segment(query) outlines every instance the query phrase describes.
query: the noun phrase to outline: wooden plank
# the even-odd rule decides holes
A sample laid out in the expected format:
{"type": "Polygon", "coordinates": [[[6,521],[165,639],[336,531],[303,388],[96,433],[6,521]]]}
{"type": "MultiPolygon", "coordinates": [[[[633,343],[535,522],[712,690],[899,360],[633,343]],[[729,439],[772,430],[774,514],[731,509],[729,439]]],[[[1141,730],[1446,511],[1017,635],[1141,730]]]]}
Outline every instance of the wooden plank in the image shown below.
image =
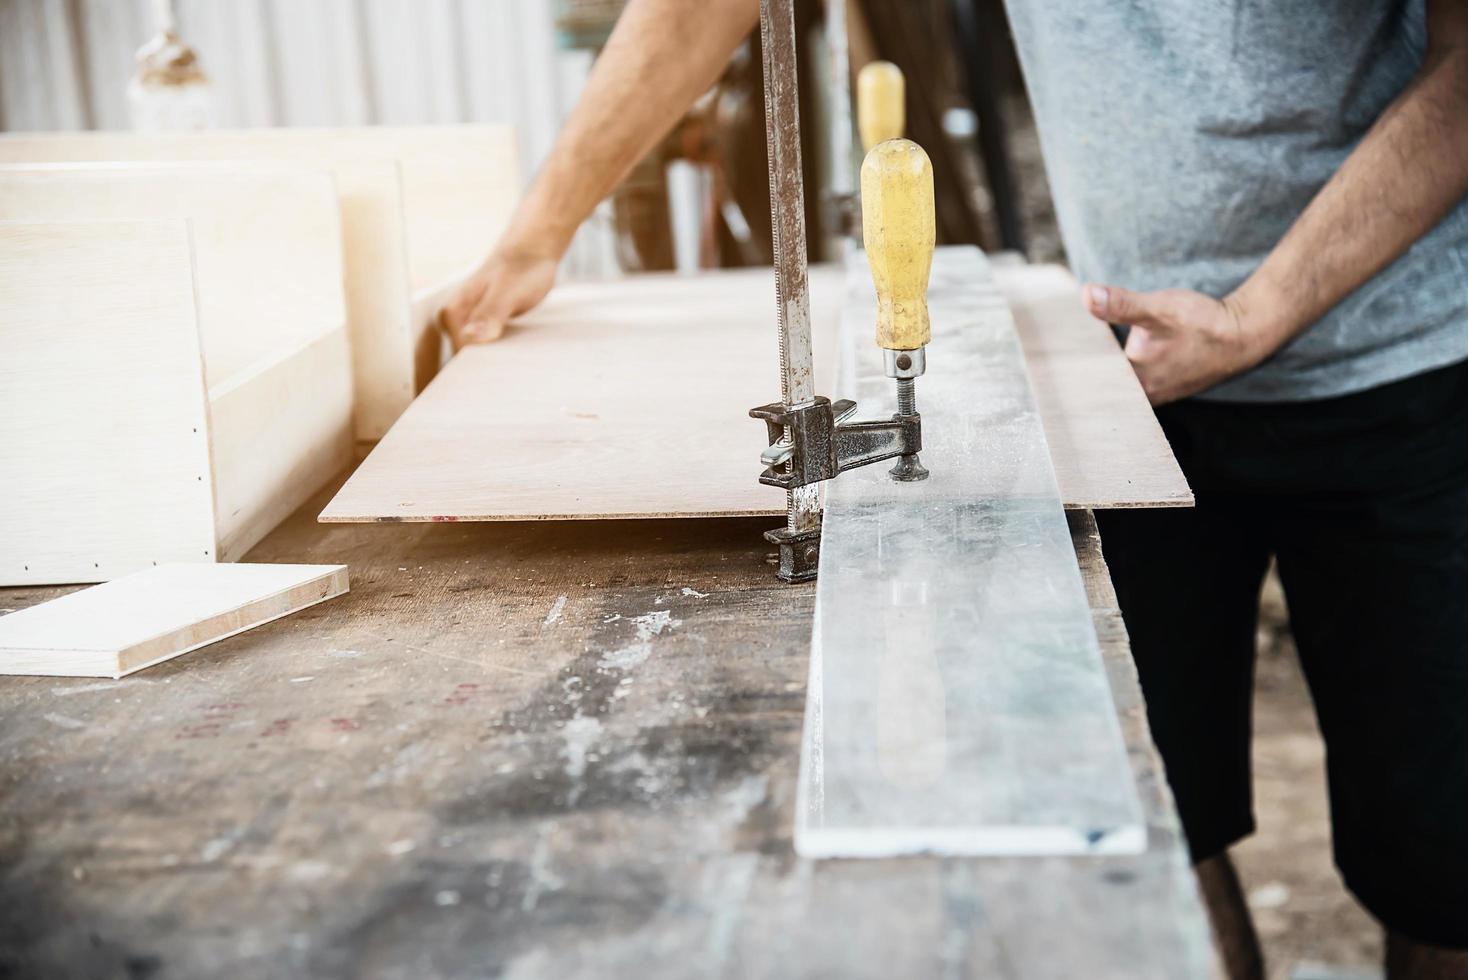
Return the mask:
{"type": "Polygon", "coordinates": [[[347,592],[348,578],[346,565],[164,564],[0,617],[0,674],[121,677],[347,592]]]}
{"type": "MultiPolygon", "coordinates": [[[[845,472],[827,490],[795,835],[796,850],[807,857],[1135,853],[1145,849],[1145,830],[1047,448],[1012,319],[977,248],[940,248],[934,258],[929,297],[933,334],[928,372],[918,383],[917,406],[924,416],[923,457],[931,475],[921,483],[895,484],[882,465],[845,472]]],[[[879,352],[869,341],[876,319],[876,295],[860,254],[850,264],[841,321],[841,388],[869,406],[890,406],[895,398],[879,352]]]]}
{"type": "MultiPolygon", "coordinates": [[[[13,677],[0,684],[0,774],[6,792],[0,887],[10,929],[0,944],[24,976],[126,976],[127,964],[151,956],[181,977],[277,973],[309,976],[698,977],[959,977],[1172,980],[1216,977],[1208,926],[1148,727],[1121,621],[1090,515],[1071,514],[1072,541],[1088,590],[1150,832],[1143,855],[811,862],[790,847],[815,585],[781,584],[765,563],[764,520],[317,525],[323,493],[252,552],[252,561],[321,562],[351,556],[352,594],[118,682],[13,677]]],[[[23,606],[56,595],[56,588],[0,591],[0,607],[23,606]]]]}
{"type": "Polygon", "coordinates": [[[214,559],[216,546],[207,410],[188,229],[183,220],[49,224],[0,223],[0,480],[5,499],[0,511],[0,583],[94,582],[159,562],[214,559]]]}
{"type": "Polygon", "coordinates": [[[216,388],[210,400],[210,451],[214,469],[217,555],[219,561],[235,561],[353,459],[352,419],[353,387],[348,364],[349,346],[346,331],[337,329],[225,388],[216,388]]]}
{"type": "MultiPolygon", "coordinates": [[[[198,335],[188,378],[192,384],[202,359],[204,383],[195,412],[210,409],[197,435],[206,442],[212,465],[212,488],[215,516],[210,544],[168,557],[212,561],[237,557],[332,476],[351,455],[352,368],[345,330],[337,196],[330,174],[279,164],[77,164],[0,167],[0,219],[57,221],[173,217],[192,219],[192,250],[176,268],[146,268],[141,282],[190,275],[197,309],[198,335]]],[[[108,482],[107,494],[154,494],[176,476],[121,457],[113,474],[127,477],[104,482],[99,472],[77,482],[76,492],[108,482]]],[[[54,565],[49,574],[66,574],[69,581],[98,581],[121,573],[93,558],[94,568],[54,565]]],[[[156,559],[151,547],[108,553],[114,564],[156,559]]],[[[53,385],[67,377],[66,365],[38,358],[33,363],[53,385]]],[[[34,422],[36,439],[75,423],[69,417],[52,425],[42,418],[34,422]]],[[[79,458],[111,451],[96,429],[79,458]]],[[[63,303],[43,315],[70,315],[75,306],[63,303]]],[[[96,337],[98,350],[108,350],[113,338],[96,337]]],[[[53,554],[38,542],[32,554],[53,554]]],[[[103,417],[126,419],[126,409],[103,417]]],[[[161,364],[144,377],[166,370],[161,364]]]]}
{"type": "MultiPolygon", "coordinates": [[[[748,409],[778,396],[778,369],[772,281],[768,269],[695,276],[651,275],[611,283],[575,284],[559,290],[497,343],[461,351],[385,437],[321,516],[322,521],[516,520],[781,514],[785,498],[779,490],[758,484],[759,454],[767,443],[764,427],[748,417],[748,409]]],[[[811,277],[815,349],[832,358],[840,273],[818,268],[811,277]]],[[[818,382],[828,387],[831,373],[818,363],[818,382]]]]}
{"type": "Polygon", "coordinates": [[[342,292],[341,232],[334,184],[327,173],[268,164],[199,163],[183,164],[143,164],[16,165],[0,167],[0,220],[43,221],[187,218],[192,220],[199,319],[207,383],[213,389],[259,371],[280,357],[344,326],[345,314],[342,292]]]}
{"type": "Polygon", "coordinates": [[[484,256],[505,224],[518,196],[519,168],[514,133],[501,125],[270,129],[159,134],[103,133],[0,135],[0,162],[21,163],[68,161],[268,160],[280,164],[331,171],[340,197],[346,301],[357,393],[356,430],[358,439],[378,440],[440,367],[438,335],[428,320],[415,319],[408,313],[413,292],[461,276],[484,256]]]}
{"type": "Polygon", "coordinates": [[[1080,287],[1068,270],[1058,265],[995,264],[994,280],[1012,310],[1059,483],[1068,508],[1101,509],[1190,506],[1194,497],[1134,374],[1106,327],[1087,313],[1079,301],[1080,287]]]}

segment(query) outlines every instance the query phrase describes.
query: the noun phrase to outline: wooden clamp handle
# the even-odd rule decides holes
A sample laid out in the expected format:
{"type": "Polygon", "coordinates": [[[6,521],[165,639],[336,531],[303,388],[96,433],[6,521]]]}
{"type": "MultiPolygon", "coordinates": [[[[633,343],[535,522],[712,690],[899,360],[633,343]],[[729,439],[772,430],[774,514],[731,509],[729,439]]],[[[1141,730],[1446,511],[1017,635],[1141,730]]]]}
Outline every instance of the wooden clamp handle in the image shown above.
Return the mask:
{"type": "Polygon", "coordinates": [[[914,350],[929,343],[931,334],[927,302],[927,288],[936,239],[933,178],[930,160],[921,146],[904,138],[881,142],[868,153],[861,168],[861,185],[864,243],[877,294],[877,346],[891,350],[914,350]]]}
{"type": "Polygon", "coordinates": [[[875,61],[867,64],[858,72],[857,85],[858,126],[864,152],[868,152],[880,142],[905,136],[905,79],[901,70],[894,64],[884,61],[875,61]]]}

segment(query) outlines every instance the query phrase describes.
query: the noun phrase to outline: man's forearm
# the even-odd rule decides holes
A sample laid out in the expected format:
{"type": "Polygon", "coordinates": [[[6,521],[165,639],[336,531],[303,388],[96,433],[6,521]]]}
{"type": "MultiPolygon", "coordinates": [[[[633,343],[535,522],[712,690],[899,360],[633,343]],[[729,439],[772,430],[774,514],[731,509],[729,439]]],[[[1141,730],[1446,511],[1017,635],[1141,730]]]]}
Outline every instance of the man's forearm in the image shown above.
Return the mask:
{"type": "Polygon", "coordinates": [[[567,247],[578,226],[646,153],[662,139],[691,104],[718,78],[736,47],[758,20],[758,0],[630,0],[594,67],[583,95],[571,113],[552,152],[518,208],[507,235],[510,246],[557,256],[567,247]]]}
{"type": "Polygon", "coordinates": [[[1468,25],[1452,0],[1429,3],[1430,52],[1417,78],[1388,108],[1253,275],[1223,302],[1260,347],[1260,357],[1283,345],[1394,260],[1437,223],[1468,193],[1468,25]]]}

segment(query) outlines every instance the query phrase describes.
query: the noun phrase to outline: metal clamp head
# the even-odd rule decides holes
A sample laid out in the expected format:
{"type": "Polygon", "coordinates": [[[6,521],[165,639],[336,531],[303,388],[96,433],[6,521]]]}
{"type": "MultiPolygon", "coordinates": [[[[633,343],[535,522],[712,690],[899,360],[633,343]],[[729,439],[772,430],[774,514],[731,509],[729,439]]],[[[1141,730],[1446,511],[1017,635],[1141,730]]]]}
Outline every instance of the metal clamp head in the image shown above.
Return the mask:
{"type": "Polygon", "coordinates": [[[912,350],[897,350],[883,349],[885,376],[901,380],[917,378],[924,374],[926,366],[925,347],[919,347],[912,350]]]}

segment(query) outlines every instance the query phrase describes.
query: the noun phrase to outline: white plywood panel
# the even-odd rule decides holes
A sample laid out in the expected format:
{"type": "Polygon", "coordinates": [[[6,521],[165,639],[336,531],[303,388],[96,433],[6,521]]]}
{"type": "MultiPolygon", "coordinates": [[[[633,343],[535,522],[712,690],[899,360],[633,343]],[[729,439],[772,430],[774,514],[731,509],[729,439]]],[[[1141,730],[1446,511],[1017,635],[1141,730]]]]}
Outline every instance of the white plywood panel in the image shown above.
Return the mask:
{"type": "Polygon", "coordinates": [[[155,562],[216,559],[206,403],[187,226],[182,220],[117,223],[32,224],[0,222],[0,488],[0,584],[25,584],[93,581],[125,574],[155,562]]]}
{"type": "Polygon", "coordinates": [[[236,561],[326,483],[349,466],[354,453],[351,426],[352,384],[346,331],[336,330],[232,385],[211,393],[211,450],[216,479],[215,505],[219,560],[236,561]]]}
{"type": "Polygon", "coordinates": [[[348,573],[345,565],[228,564],[208,566],[170,564],[153,568],[0,617],[0,673],[63,676],[104,676],[117,678],[348,592],[348,573]]]}
{"type": "Polygon", "coordinates": [[[428,323],[406,319],[411,282],[439,284],[473,266],[489,249],[515,204],[518,183],[514,134],[501,126],[248,130],[143,137],[131,134],[12,135],[0,137],[0,161],[194,160],[261,159],[331,170],[336,176],[344,238],[346,296],[356,369],[358,439],[377,440],[438,368],[436,336],[427,331],[428,323]]]}
{"type": "Polygon", "coordinates": [[[165,217],[189,218],[192,222],[201,329],[208,385],[212,387],[266,368],[284,352],[297,349],[345,325],[340,225],[335,187],[329,173],[263,165],[211,164],[0,166],[0,221],[126,220],[165,217]]]}
{"type": "MultiPolygon", "coordinates": [[[[1146,830],[1044,434],[1011,316],[978,249],[949,248],[935,256],[929,299],[933,332],[926,375],[917,383],[917,407],[923,416],[923,460],[932,474],[922,483],[895,483],[879,464],[844,473],[827,488],[795,833],[796,851],[808,857],[1133,853],[1145,848],[1146,830]]],[[[877,303],[862,254],[854,254],[842,316],[840,388],[878,416],[896,408],[892,384],[872,343],[877,303]]]]}

